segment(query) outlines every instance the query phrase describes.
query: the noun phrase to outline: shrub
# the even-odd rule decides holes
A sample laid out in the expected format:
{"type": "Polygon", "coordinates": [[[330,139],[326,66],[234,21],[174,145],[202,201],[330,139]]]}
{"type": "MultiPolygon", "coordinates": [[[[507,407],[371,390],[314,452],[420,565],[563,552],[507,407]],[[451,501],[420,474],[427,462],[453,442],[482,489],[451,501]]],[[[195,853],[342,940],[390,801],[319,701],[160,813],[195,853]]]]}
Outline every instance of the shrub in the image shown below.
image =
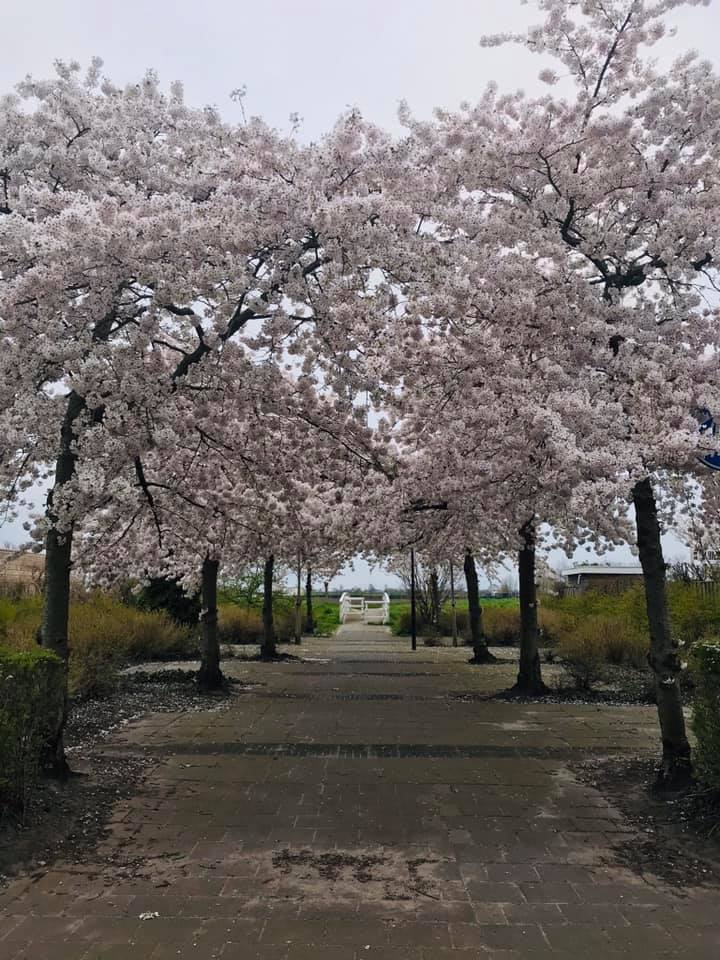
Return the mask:
{"type": "Polygon", "coordinates": [[[221,604],[219,608],[218,630],[220,642],[224,644],[258,644],[262,641],[263,631],[262,614],[260,608],[242,607],[235,604],[221,604]]]}
{"type": "Polygon", "coordinates": [[[546,609],[542,603],[539,609],[539,618],[540,640],[543,644],[551,645],[559,641],[562,628],[565,622],[565,617],[561,612],[553,609],[546,609]]]}
{"type": "MultiPolygon", "coordinates": [[[[193,634],[179,626],[165,613],[140,610],[103,595],[95,594],[82,601],[71,603],[69,629],[70,651],[68,682],[71,696],[86,698],[103,696],[115,687],[118,666],[123,662],[186,656],[196,653],[197,643],[193,634]]],[[[41,602],[38,598],[33,603],[23,602],[17,605],[14,617],[4,626],[4,643],[15,650],[32,650],[35,646],[35,635],[40,622],[41,602]]]]}
{"type": "Polygon", "coordinates": [[[720,633],[720,591],[711,589],[705,591],[702,584],[676,582],[668,584],[668,604],[674,633],[687,644],[691,645],[708,634],[716,636],[720,633]]]}
{"type": "Polygon", "coordinates": [[[483,627],[489,643],[496,645],[514,645],[518,643],[520,631],[520,612],[518,607],[488,605],[483,608],[483,627]]]}
{"type": "Polygon", "coordinates": [[[576,686],[582,690],[590,690],[594,682],[602,679],[607,656],[608,624],[606,620],[593,619],[579,623],[570,631],[562,636],[558,646],[558,652],[563,661],[564,668],[574,681],[576,686]]]}
{"type": "Polygon", "coordinates": [[[697,740],[695,756],[698,773],[713,788],[720,789],[720,639],[699,640],[692,650],[690,662],[695,685],[695,694],[693,706],[692,726],[697,740]]]}
{"type": "Polygon", "coordinates": [[[391,607],[391,629],[393,634],[401,636],[410,634],[411,630],[411,612],[409,608],[404,606],[399,609],[391,607]]]}
{"type": "Polygon", "coordinates": [[[163,611],[178,624],[188,627],[193,627],[198,623],[201,609],[201,604],[198,596],[188,596],[176,580],[169,578],[153,578],[138,594],[134,604],[142,610],[157,611],[163,611]]]}
{"type": "Polygon", "coordinates": [[[603,678],[605,664],[623,664],[639,668],[645,666],[649,641],[646,635],[619,617],[595,615],[584,618],[569,617],[559,628],[558,653],[564,661],[564,666],[579,688],[588,690],[594,682],[603,678]]]}
{"type": "Polygon", "coordinates": [[[102,697],[114,689],[118,665],[124,662],[189,656],[196,652],[196,638],[163,612],[153,612],[130,607],[102,595],[95,595],[87,601],[71,605],[70,615],[70,642],[69,687],[71,695],[83,698],[102,697]]]}
{"type": "MultiPolygon", "coordinates": [[[[261,644],[263,637],[262,608],[242,606],[231,604],[220,604],[218,629],[221,644],[261,644]]],[[[293,598],[277,597],[273,606],[273,616],[276,638],[280,643],[293,641],[295,628],[295,608],[293,598]]]]}
{"type": "Polygon", "coordinates": [[[39,772],[41,749],[55,728],[63,703],[63,665],[61,660],[49,652],[36,647],[25,652],[0,648],[0,810],[11,809],[25,819],[30,789],[39,772]]]}

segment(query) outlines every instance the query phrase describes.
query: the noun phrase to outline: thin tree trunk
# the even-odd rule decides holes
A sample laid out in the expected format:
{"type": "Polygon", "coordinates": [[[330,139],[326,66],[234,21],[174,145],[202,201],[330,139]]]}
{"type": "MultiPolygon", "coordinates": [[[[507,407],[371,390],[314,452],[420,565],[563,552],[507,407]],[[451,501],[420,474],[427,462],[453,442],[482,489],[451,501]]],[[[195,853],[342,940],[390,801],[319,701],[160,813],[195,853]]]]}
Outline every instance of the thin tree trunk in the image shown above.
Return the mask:
{"type": "Polygon", "coordinates": [[[262,616],[263,620],[263,641],[261,647],[261,656],[270,659],[277,655],[273,615],[273,588],[274,566],[274,554],[265,559],[264,568],[264,586],[262,616]]]}
{"type": "Polygon", "coordinates": [[[314,631],[313,604],[312,603],[312,569],[309,564],[307,568],[306,585],[306,612],[305,629],[306,633],[312,635],[314,631]]]}
{"type": "Polygon", "coordinates": [[[439,583],[437,569],[433,568],[430,575],[430,620],[431,625],[436,627],[439,625],[440,609],[439,583]]]}
{"type": "Polygon", "coordinates": [[[450,580],[451,612],[452,622],[452,633],[453,647],[458,647],[458,642],[457,615],[454,577],[454,565],[451,560],[449,566],[450,580]]]}
{"type": "Polygon", "coordinates": [[[484,634],[482,622],[482,608],[480,604],[477,572],[474,557],[470,550],[466,549],[463,567],[467,589],[469,622],[473,652],[473,656],[470,662],[476,664],[493,662],[497,659],[489,651],[486,638],[484,634]]]}
{"type": "Polygon", "coordinates": [[[67,399],[67,405],[61,428],[60,452],[56,463],[54,485],[48,495],[46,511],[49,527],[46,535],[44,573],[44,598],[41,625],[38,638],[41,645],[58,655],[63,661],[61,710],[57,716],[53,731],[43,751],[42,765],[45,772],[64,780],[69,773],[64,747],[64,732],[68,711],[68,693],[67,688],[69,649],[69,620],[73,527],[63,531],[57,529],[58,518],[53,505],[57,495],[74,476],[77,458],[73,448],[76,438],[75,423],[85,408],[84,400],[72,390],[67,399]]]}
{"type": "Polygon", "coordinates": [[[416,605],[417,601],[416,594],[415,559],[414,548],[411,548],[410,557],[410,591],[411,613],[411,648],[414,652],[417,648],[417,616],[416,605]]]}
{"type": "Polygon", "coordinates": [[[535,578],[535,537],[534,522],[532,518],[522,526],[520,533],[523,543],[518,557],[520,600],[520,665],[515,690],[521,694],[537,695],[546,693],[547,689],[542,679],[539,652],[539,638],[537,596],[535,578]]]}
{"type": "Polygon", "coordinates": [[[295,603],[295,620],[294,641],[296,645],[301,644],[302,636],[302,564],[300,555],[298,555],[296,596],[295,603]]]}
{"type": "Polygon", "coordinates": [[[202,566],[201,592],[202,608],[200,616],[202,628],[201,664],[197,679],[198,687],[204,691],[215,691],[225,688],[225,682],[221,669],[218,630],[217,588],[219,561],[206,556],[202,566]]]}
{"type": "Polygon", "coordinates": [[[637,538],[639,556],[642,567],[650,632],[650,650],[647,658],[654,675],[658,713],[662,739],[662,764],[658,772],[657,787],[672,790],[686,788],[692,781],[691,750],[687,737],[679,681],[681,666],[677,643],[672,635],[667,601],[665,567],[661,541],[661,535],[654,494],[650,480],[646,478],[638,482],[633,489],[633,500],[636,512],[637,538]]]}

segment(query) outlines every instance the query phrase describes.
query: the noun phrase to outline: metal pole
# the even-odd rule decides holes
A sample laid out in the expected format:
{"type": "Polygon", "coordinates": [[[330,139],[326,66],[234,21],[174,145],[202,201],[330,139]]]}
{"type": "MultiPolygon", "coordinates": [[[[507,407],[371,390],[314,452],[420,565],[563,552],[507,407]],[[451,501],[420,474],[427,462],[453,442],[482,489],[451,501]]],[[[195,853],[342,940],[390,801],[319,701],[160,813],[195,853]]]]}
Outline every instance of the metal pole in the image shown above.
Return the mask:
{"type": "Polygon", "coordinates": [[[450,562],[450,586],[451,598],[452,620],[452,631],[453,647],[458,647],[458,638],[457,621],[454,576],[454,566],[452,560],[450,562]]]}
{"type": "Polygon", "coordinates": [[[414,652],[417,648],[416,609],[415,569],[415,559],[414,548],[411,548],[411,648],[414,652]]]}

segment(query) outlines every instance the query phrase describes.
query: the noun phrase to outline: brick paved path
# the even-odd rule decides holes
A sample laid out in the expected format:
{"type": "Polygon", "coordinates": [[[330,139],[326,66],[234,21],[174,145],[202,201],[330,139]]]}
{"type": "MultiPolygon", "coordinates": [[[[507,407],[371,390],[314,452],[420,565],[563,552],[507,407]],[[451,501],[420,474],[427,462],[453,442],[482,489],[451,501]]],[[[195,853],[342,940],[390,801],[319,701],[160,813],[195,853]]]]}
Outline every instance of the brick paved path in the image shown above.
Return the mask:
{"type": "Polygon", "coordinates": [[[655,957],[712,960],[720,955],[720,890],[676,890],[622,868],[613,849],[632,829],[600,793],[575,781],[572,767],[587,756],[654,751],[658,738],[652,709],[520,704],[482,700],[479,694],[508,686],[514,667],[467,667],[467,650],[420,649],[414,655],[380,628],[346,627],[335,639],[305,642],[303,663],[263,664],[232,661],[228,671],[256,685],[237,693],[227,711],[202,714],[163,714],[132,725],[100,749],[108,752],[142,751],[154,760],[137,795],[116,805],[110,836],[97,847],[92,862],[77,867],[61,863],[16,881],[1,897],[0,960],[97,960],[114,958],[262,960],[404,960],[637,957],[646,951],[655,957]]]}

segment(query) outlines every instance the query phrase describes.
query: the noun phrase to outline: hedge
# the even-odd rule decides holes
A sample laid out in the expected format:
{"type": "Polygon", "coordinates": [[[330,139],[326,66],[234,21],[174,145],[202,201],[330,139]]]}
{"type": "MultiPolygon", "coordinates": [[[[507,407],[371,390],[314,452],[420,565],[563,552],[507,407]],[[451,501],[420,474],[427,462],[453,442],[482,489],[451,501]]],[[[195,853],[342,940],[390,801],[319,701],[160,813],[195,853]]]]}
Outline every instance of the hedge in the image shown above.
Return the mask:
{"type": "Polygon", "coordinates": [[[41,749],[55,727],[63,702],[63,677],[64,665],[59,657],[39,647],[31,650],[19,651],[0,648],[0,816],[11,810],[24,820],[32,784],[39,774],[41,749]]]}
{"type": "Polygon", "coordinates": [[[697,739],[696,764],[698,773],[709,786],[720,789],[720,639],[698,641],[693,647],[690,661],[695,683],[692,726],[697,739]]]}

